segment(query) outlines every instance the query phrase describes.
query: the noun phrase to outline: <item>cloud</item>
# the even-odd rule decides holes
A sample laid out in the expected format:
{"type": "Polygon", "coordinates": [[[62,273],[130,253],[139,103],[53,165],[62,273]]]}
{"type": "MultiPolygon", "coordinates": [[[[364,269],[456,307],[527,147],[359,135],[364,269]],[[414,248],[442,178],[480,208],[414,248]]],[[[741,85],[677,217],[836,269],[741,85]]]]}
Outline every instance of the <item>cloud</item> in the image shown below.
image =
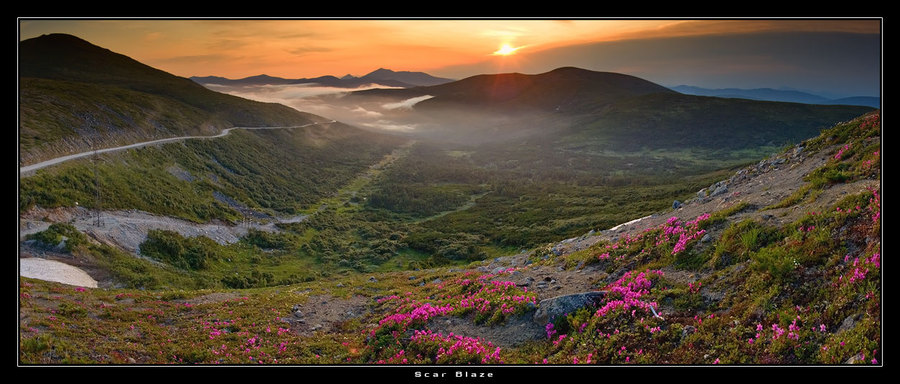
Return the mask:
{"type": "Polygon", "coordinates": [[[415,124],[400,124],[392,121],[384,120],[380,120],[373,122],[360,124],[369,128],[373,128],[381,130],[393,131],[398,132],[411,132],[417,130],[418,126],[415,124]]]}
{"type": "Polygon", "coordinates": [[[358,106],[350,111],[366,117],[381,117],[383,114],[379,112],[368,110],[360,106],[358,106]]]}
{"type": "Polygon", "coordinates": [[[384,104],[382,107],[389,110],[402,109],[410,109],[416,104],[420,102],[435,97],[430,95],[426,95],[408,99],[400,102],[384,104]]]}

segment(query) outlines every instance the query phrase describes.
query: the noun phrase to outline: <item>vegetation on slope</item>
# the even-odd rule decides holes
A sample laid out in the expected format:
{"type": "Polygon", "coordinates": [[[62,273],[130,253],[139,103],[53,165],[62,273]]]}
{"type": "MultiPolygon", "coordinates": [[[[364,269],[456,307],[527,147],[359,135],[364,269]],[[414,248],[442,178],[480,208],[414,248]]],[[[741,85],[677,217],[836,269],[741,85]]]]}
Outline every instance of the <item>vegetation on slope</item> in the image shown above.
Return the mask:
{"type": "Polygon", "coordinates": [[[188,79],[175,76],[142,64],[127,57],[93,45],[76,37],[62,34],[51,34],[23,41],[19,44],[19,92],[20,160],[25,165],[61,155],[158,138],[199,134],[209,135],[231,126],[275,126],[302,125],[321,118],[278,104],[256,102],[211,91],[188,79]]]}
{"type": "MultiPolygon", "coordinates": [[[[195,291],[146,291],[87,289],[25,279],[20,282],[20,361],[27,364],[53,363],[300,364],[470,364],[816,364],[882,364],[881,192],[875,187],[842,197],[812,212],[801,198],[794,205],[805,213],[782,227],[763,221],[733,219],[739,213],[753,208],[742,205],[687,220],[674,219],[636,235],[598,243],[586,250],[560,256],[535,251],[523,270],[540,264],[587,267],[577,273],[597,273],[607,294],[598,304],[549,320],[544,339],[505,349],[475,335],[449,335],[431,331],[430,320],[456,317],[477,326],[504,327],[514,316],[528,313],[536,302],[533,293],[510,280],[517,270],[503,270],[482,274],[456,268],[370,274],[337,274],[337,284],[305,283],[275,288],[225,292],[195,291]],[[311,332],[297,320],[332,301],[343,303],[357,299],[367,303],[362,314],[347,315],[327,329],[311,332]],[[719,233],[714,239],[703,240],[709,233],[719,233]]],[[[838,169],[846,175],[818,185],[812,177],[813,190],[826,189],[840,183],[881,180],[880,116],[876,113],[835,127],[804,146],[828,152],[829,159],[822,169],[838,169]]],[[[260,237],[252,242],[278,247],[279,240],[260,237]]]]}
{"type": "Polygon", "coordinates": [[[402,141],[392,137],[370,133],[338,124],[277,130],[235,131],[225,137],[209,140],[193,140],[102,155],[93,165],[91,159],[74,161],[40,171],[20,181],[20,210],[26,210],[36,205],[47,208],[81,205],[90,208],[115,209],[133,209],[200,222],[207,222],[213,219],[236,223],[245,216],[264,215],[294,215],[306,210],[377,161],[402,141]],[[101,193],[101,207],[95,207],[98,185],[101,193]]]}

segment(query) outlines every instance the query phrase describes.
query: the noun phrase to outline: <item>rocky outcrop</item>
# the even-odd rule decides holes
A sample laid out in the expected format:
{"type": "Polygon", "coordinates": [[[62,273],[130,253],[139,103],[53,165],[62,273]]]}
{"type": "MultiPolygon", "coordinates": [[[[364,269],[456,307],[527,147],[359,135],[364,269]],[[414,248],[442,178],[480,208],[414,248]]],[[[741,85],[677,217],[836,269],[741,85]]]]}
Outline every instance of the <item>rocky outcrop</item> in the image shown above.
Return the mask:
{"type": "Polygon", "coordinates": [[[533,321],[540,325],[545,325],[556,317],[565,315],[574,312],[583,307],[594,306],[606,295],[606,291],[592,291],[554,297],[540,301],[538,308],[533,317],[533,321]]]}

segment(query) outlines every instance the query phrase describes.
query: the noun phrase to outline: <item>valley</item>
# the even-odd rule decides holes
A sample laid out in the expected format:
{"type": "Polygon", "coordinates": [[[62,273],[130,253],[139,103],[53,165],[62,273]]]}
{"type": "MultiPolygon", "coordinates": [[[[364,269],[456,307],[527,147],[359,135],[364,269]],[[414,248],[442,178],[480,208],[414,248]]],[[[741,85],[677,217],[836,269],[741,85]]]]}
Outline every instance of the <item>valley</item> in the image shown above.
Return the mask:
{"type": "Polygon", "coordinates": [[[54,36],[23,42],[24,70],[20,100],[19,258],[58,261],[82,269],[97,286],[49,282],[19,266],[19,361],[25,365],[146,364],[436,365],[547,364],[735,364],[790,365],[862,363],[881,358],[881,111],[866,106],[801,104],[685,95],[632,76],[567,67],[537,75],[498,74],[395,89],[375,89],[315,98],[345,113],[319,116],[279,105],[226,96],[69,36],[54,36]],[[348,114],[356,110],[379,111],[379,123],[415,127],[405,131],[382,131],[348,114]],[[47,60],[47,52],[77,52],[81,61],[105,68],[106,74],[66,59],[47,60]],[[75,88],[106,90],[78,102],[70,95],[75,88]],[[409,108],[383,108],[415,99],[409,108]]]}

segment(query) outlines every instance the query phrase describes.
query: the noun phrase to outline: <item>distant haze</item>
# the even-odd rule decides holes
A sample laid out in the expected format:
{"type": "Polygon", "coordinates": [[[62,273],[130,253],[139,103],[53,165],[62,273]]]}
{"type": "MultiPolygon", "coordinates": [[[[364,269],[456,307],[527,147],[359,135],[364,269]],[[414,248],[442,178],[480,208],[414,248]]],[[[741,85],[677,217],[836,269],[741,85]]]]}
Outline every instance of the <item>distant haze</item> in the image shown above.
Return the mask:
{"type": "MultiPolygon", "coordinates": [[[[627,73],[665,86],[690,85],[709,88],[787,88],[813,92],[832,98],[855,96],[880,96],[881,82],[881,39],[879,35],[844,33],[771,33],[640,39],[586,44],[556,48],[531,54],[517,70],[524,73],[536,73],[545,68],[571,66],[600,71],[627,73]]],[[[437,73],[448,78],[465,74],[491,70],[490,63],[481,63],[444,69],[437,73]]]]}

